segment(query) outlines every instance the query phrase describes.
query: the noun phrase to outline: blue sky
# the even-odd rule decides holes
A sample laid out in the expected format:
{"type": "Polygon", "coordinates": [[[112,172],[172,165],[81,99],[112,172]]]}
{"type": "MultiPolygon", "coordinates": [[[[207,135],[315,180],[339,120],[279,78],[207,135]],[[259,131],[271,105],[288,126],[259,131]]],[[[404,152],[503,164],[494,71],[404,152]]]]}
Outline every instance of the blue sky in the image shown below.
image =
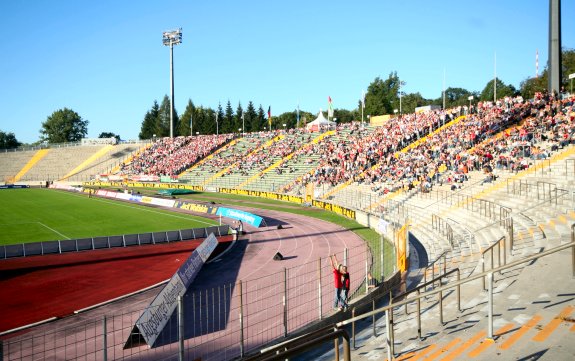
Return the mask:
{"type": "MultiPolygon", "coordinates": [[[[14,133],[20,142],[37,142],[41,125],[54,110],[69,107],[89,121],[88,137],[96,137],[104,130],[120,134],[123,139],[136,139],[144,116],[154,102],[169,93],[169,49],[162,45],[162,31],[183,27],[183,43],[174,48],[175,86],[175,107],[181,115],[189,98],[197,105],[213,107],[231,100],[234,110],[239,101],[245,106],[250,100],[277,115],[297,108],[314,112],[327,108],[328,94],[336,108],[354,109],[362,92],[377,75],[385,79],[393,70],[406,82],[405,92],[419,91],[427,99],[441,96],[445,68],[446,85],[480,91],[493,76],[496,53],[498,78],[519,88],[519,82],[535,74],[535,52],[539,51],[540,71],[547,61],[548,0],[424,1],[299,1],[148,1],[23,0],[0,2],[0,130],[14,133]]],[[[562,1],[562,37],[564,47],[575,48],[575,21],[568,20],[575,12],[575,1],[562,1]]]]}

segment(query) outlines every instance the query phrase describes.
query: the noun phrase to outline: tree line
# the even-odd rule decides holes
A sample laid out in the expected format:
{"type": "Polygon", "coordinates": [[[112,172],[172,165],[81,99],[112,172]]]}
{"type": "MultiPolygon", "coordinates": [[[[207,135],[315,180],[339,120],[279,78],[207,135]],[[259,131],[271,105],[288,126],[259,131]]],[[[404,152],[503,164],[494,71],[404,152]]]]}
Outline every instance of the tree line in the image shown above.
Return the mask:
{"type": "MultiPolygon", "coordinates": [[[[521,82],[519,90],[510,84],[506,84],[499,78],[489,80],[481,92],[457,87],[450,87],[433,99],[426,99],[419,92],[405,93],[402,89],[406,84],[402,82],[396,72],[392,72],[384,79],[377,77],[369,84],[364,99],[359,99],[356,109],[334,109],[334,116],[338,123],[347,123],[356,120],[361,120],[362,115],[375,115],[394,114],[395,110],[405,113],[413,113],[416,107],[428,105],[435,105],[447,108],[469,105],[469,97],[473,95],[473,101],[493,101],[495,89],[497,98],[520,95],[530,100],[536,92],[545,92],[548,84],[548,69],[546,65],[540,76],[527,78],[521,82]]],[[[270,125],[267,112],[261,104],[256,108],[251,100],[245,109],[239,101],[234,109],[229,99],[224,107],[220,104],[214,109],[209,107],[197,106],[189,99],[181,116],[175,111],[173,128],[175,136],[182,135],[253,132],[274,129],[301,127],[315,118],[315,113],[295,109],[278,115],[272,115],[270,125]]],[[[89,121],[84,119],[72,109],[64,108],[55,111],[43,122],[40,131],[40,140],[32,145],[43,143],[58,143],[79,141],[87,135],[89,121]]],[[[170,100],[166,94],[159,105],[157,99],[145,114],[140,127],[139,139],[170,136],[170,100]]],[[[568,75],[575,72],[575,49],[564,49],[562,53],[562,84],[565,89],[569,89],[568,75]]],[[[13,133],[7,133],[0,130],[0,149],[16,148],[22,145],[13,133]]],[[[120,135],[109,131],[100,134],[99,138],[114,137],[120,140],[120,135]]]]}

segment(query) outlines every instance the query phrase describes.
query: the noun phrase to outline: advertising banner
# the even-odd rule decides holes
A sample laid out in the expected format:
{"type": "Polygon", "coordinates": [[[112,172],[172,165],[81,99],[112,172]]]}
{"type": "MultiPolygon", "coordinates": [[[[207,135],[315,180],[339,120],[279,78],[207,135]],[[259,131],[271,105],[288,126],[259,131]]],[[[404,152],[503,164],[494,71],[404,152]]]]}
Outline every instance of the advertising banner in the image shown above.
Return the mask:
{"type": "Polygon", "coordinates": [[[195,249],[160,292],[143,312],[136,322],[133,333],[139,333],[150,347],[154,347],[154,343],[166,325],[177,306],[177,301],[179,296],[183,296],[199,272],[201,268],[216,247],[218,242],[214,234],[212,232],[202,243],[199,247],[195,249]]]}
{"type": "Polygon", "coordinates": [[[128,200],[132,200],[132,195],[128,193],[118,193],[116,196],[117,199],[128,200]]]}
{"type": "Polygon", "coordinates": [[[216,214],[221,216],[235,219],[243,221],[255,227],[259,227],[263,220],[261,217],[250,213],[239,210],[231,209],[229,208],[219,207],[216,214]]]}
{"type": "Polygon", "coordinates": [[[15,189],[30,188],[30,186],[28,185],[20,185],[9,184],[5,185],[0,185],[0,189],[15,189]]]}
{"type": "Polygon", "coordinates": [[[159,198],[151,198],[151,199],[150,203],[154,205],[166,207],[173,207],[175,202],[174,200],[163,199],[159,198]]]}
{"type": "Polygon", "coordinates": [[[217,190],[213,190],[222,193],[230,194],[247,195],[257,197],[287,201],[294,203],[302,204],[304,201],[304,197],[283,194],[271,192],[239,189],[220,188],[217,190]]]}
{"type": "Polygon", "coordinates": [[[178,208],[192,211],[194,212],[210,214],[216,214],[218,207],[210,206],[203,204],[192,203],[184,201],[176,201],[174,205],[175,208],[178,208]]]}
{"type": "Polygon", "coordinates": [[[147,204],[151,204],[152,202],[152,198],[147,196],[143,196],[140,201],[141,202],[147,204]]]}

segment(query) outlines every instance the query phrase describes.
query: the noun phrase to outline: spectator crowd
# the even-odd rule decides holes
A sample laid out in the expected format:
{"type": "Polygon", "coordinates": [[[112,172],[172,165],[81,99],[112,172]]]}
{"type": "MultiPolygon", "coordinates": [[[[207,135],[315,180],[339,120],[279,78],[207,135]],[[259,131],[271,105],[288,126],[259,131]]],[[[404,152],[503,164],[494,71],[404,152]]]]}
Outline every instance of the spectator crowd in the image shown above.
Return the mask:
{"type": "MultiPolygon", "coordinates": [[[[334,186],[347,182],[369,185],[373,191],[383,194],[402,188],[420,187],[426,191],[436,183],[463,183],[467,178],[468,171],[485,170],[487,181],[494,179],[493,171],[504,169],[515,171],[527,168],[535,160],[548,158],[551,152],[575,142],[574,110],[573,105],[575,97],[559,98],[549,94],[537,93],[533,100],[526,100],[520,97],[506,97],[495,102],[481,102],[471,107],[460,107],[446,111],[435,110],[398,116],[377,127],[364,127],[359,121],[338,125],[333,136],[327,136],[317,142],[312,142],[313,136],[305,129],[279,130],[246,134],[247,146],[216,154],[205,161],[203,165],[218,169],[229,168],[229,172],[238,172],[243,175],[258,174],[280,159],[285,159],[275,172],[283,172],[299,162],[318,163],[312,171],[283,188],[287,192],[295,185],[317,184],[334,186]]],[[[188,137],[162,138],[121,168],[123,174],[148,174],[176,176],[232,139],[232,134],[188,137]]]]}

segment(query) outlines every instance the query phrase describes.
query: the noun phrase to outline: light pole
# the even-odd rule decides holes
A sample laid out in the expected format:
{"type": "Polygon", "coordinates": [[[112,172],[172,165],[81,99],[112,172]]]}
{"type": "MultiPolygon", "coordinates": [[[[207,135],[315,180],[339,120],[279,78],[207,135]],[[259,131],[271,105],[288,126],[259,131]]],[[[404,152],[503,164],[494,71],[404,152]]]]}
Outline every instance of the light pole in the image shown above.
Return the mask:
{"type": "Polygon", "coordinates": [[[218,112],[216,112],[216,127],[217,133],[215,134],[219,135],[219,127],[218,116],[218,112]]]}
{"type": "Polygon", "coordinates": [[[242,128],[241,128],[245,134],[245,114],[246,113],[242,112],[242,128]]]}
{"type": "Polygon", "coordinates": [[[397,117],[398,109],[394,109],[393,111],[396,117],[397,117]]]}
{"type": "Polygon", "coordinates": [[[284,133],[286,128],[286,123],[283,123],[284,133]]]}
{"type": "Polygon", "coordinates": [[[570,94],[573,95],[573,80],[575,77],[575,73],[571,73],[573,74],[569,74],[568,78],[570,79],[570,94]]]}
{"type": "Polygon", "coordinates": [[[173,64],[173,45],[181,44],[182,40],[182,30],[180,27],[179,29],[170,31],[163,32],[163,44],[170,47],[170,93],[171,97],[170,104],[170,138],[173,138],[173,127],[174,105],[174,87],[173,64]]]}
{"type": "Polygon", "coordinates": [[[469,109],[468,114],[471,114],[472,101],[474,98],[474,96],[470,96],[468,97],[469,103],[469,109]]]}

